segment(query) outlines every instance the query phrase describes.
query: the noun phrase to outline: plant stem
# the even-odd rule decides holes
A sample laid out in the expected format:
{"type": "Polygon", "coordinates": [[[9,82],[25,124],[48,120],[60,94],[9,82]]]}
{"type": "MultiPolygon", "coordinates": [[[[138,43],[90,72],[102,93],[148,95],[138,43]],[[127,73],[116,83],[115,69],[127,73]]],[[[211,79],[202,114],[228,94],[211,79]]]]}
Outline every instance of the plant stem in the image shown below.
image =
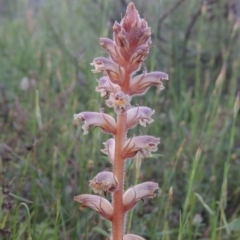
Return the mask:
{"type": "Polygon", "coordinates": [[[117,131],[115,137],[115,156],[113,170],[115,176],[118,180],[118,189],[113,195],[113,210],[112,231],[113,231],[112,235],[114,240],[121,240],[123,239],[124,231],[124,213],[123,202],[124,180],[124,159],[122,156],[122,150],[125,142],[126,134],[126,124],[127,116],[126,112],[119,114],[117,120],[117,131]]]}

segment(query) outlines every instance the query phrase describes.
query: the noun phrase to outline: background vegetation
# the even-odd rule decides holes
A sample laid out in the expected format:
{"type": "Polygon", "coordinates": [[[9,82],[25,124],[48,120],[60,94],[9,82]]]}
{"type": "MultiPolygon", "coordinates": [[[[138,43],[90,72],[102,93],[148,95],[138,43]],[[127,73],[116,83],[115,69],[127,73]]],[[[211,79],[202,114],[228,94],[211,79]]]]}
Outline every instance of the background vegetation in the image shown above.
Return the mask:
{"type": "MultiPolygon", "coordinates": [[[[120,21],[128,1],[106,0],[59,0],[37,1],[1,1],[0,36],[0,168],[1,191],[0,196],[0,236],[4,239],[31,239],[35,240],[52,239],[81,239],[85,240],[106,239],[109,233],[109,225],[91,210],[78,211],[79,204],[73,201],[73,196],[89,191],[88,181],[100,171],[111,167],[105,155],[99,153],[103,146],[102,142],[109,138],[98,129],[91,130],[89,135],[83,136],[81,125],[73,121],[73,114],[83,111],[97,111],[104,106],[104,100],[95,92],[96,78],[101,77],[92,74],[90,64],[95,56],[107,56],[99,44],[99,37],[111,37],[112,33],[111,27],[115,20],[120,21]]],[[[162,190],[158,197],[138,205],[126,226],[129,231],[144,236],[147,240],[196,239],[226,240],[240,239],[240,137],[239,130],[240,124],[238,111],[240,98],[237,94],[240,88],[240,43],[239,39],[240,25],[240,8],[238,0],[207,0],[203,1],[181,0],[137,0],[135,4],[141,15],[147,19],[153,31],[153,46],[145,66],[149,71],[158,70],[169,73],[170,81],[164,83],[166,90],[159,92],[153,88],[148,91],[146,95],[135,98],[134,103],[155,108],[154,123],[146,128],[139,128],[134,134],[145,133],[161,137],[160,149],[156,154],[142,162],[139,182],[150,180],[158,182],[162,190]]],[[[126,165],[126,188],[136,180],[135,162],[129,160],[126,165]]]]}

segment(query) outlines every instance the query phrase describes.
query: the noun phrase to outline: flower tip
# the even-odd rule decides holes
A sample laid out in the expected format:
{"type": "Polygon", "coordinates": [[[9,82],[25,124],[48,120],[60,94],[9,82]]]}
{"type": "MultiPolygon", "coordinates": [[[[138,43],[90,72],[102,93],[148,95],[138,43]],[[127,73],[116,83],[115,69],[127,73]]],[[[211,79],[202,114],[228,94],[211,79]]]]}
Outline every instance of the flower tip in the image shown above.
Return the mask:
{"type": "Polygon", "coordinates": [[[133,10],[136,9],[134,3],[132,2],[131,1],[128,5],[127,9],[133,10]]]}
{"type": "Polygon", "coordinates": [[[78,114],[74,114],[73,116],[75,121],[76,120],[79,118],[78,114]]]}
{"type": "Polygon", "coordinates": [[[165,78],[162,79],[164,80],[169,80],[169,75],[167,74],[166,73],[165,78]]]}
{"type": "Polygon", "coordinates": [[[74,200],[78,202],[80,202],[80,198],[81,200],[80,196],[81,195],[77,196],[74,196],[74,200]]]}

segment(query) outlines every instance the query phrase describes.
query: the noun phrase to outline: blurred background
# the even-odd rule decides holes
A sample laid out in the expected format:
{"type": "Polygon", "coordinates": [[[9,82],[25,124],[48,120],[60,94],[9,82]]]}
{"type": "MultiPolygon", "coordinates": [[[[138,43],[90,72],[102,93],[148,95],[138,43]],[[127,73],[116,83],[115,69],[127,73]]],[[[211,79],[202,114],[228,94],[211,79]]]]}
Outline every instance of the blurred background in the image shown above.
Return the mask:
{"type": "MultiPolygon", "coordinates": [[[[91,129],[88,135],[83,136],[82,123],[73,122],[73,114],[83,111],[97,111],[101,108],[105,108],[105,99],[95,92],[96,81],[101,75],[93,75],[90,64],[95,57],[107,55],[98,42],[100,37],[112,37],[112,25],[124,16],[128,0],[0,0],[0,181],[1,185],[0,236],[4,239],[31,239],[35,240],[50,239],[63,239],[104,240],[109,234],[110,225],[91,210],[79,211],[79,204],[73,201],[74,196],[84,193],[91,193],[87,183],[100,171],[112,169],[106,156],[99,151],[110,136],[102,133],[99,129],[91,129]]],[[[139,179],[136,170],[136,161],[130,159],[126,163],[126,188],[135,182],[154,181],[159,183],[161,190],[157,198],[140,203],[129,216],[126,226],[127,231],[140,235],[148,240],[193,239],[239,239],[240,231],[240,131],[239,111],[240,92],[240,0],[139,0],[134,2],[141,16],[147,20],[152,30],[152,48],[143,68],[149,71],[162,71],[169,74],[169,81],[164,81],[165,89],[160,92],[155,88],[151,88],[145,95],[133,98],[133,104],[148,106],[155,109],[154,122],[145,128],[140,127],[130,131],[129,135],[151,134],[162,139],[159,149],[153,156],[142,161],[139,179]]],[[[113,114],[111,109],[105,111],[113,114]]]]}

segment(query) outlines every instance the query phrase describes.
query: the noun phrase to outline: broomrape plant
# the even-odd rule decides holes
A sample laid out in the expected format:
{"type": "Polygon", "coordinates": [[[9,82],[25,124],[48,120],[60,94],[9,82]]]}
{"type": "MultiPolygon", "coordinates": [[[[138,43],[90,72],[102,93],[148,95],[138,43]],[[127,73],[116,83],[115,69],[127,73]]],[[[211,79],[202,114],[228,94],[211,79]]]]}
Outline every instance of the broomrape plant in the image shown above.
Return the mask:
{"type": "Polygon", "coordinates": [[[111,55],[107,58],[103,57],[98,57],[94,59],[92,65],[95,69],[92,72],[97,73],[102,72],[106,75],[99,79],[96,89],[101,95],[107,97],[106,104],[108,107],[113,108],[116,114],[116,119],[100,110],[100,112],[83,112],[74,115],[74,118],[84,121],[83,130],[87,135],[89,126],[100,127],[104,132],[114,136],[104,143],[105,148],[101,151],[108,156],[112,166],[113,172],[105,171],[99,173],[91,180],[89,185],[95,193],[100,195],[83,194],[75,197],[74,199],[81,203],[81,209],[88,207],[96,211],[104,218],[111,222],[112,230],[109,240],[143,240],[142,237],[132,234],[125,234],[125,216],[128,211],[134,208],[139,200],[146,198],[152,198],[156,196],[156,192],[159,188],[157,183],[153,182],[145,182],[131,187],[125,191],[124,188],[124,164],[127,159],[135,158],[140,155],[144,157],[151,156],[151,152],[155,152],[161,139],[151,136],[131,136],[127,139],[127,131],[139,125],[144,126],[153,122],[152,116],[155,111],[148,107],[142,106],[131,107],[131,98],[135,96],[144,94],[150,86],[157,86],[160,90],[164,89],[162,80],[168,80],[168,74],[161,72],[155,72],[147,73],[146,71],[139,75],[135,75],[148,55],[151,44],[151,31],[145,19],[141,19],[133,3],[129,3],[126,13],[120,23],[116,22],[113,27],[113,40],[106,38],[100,38],[101,46],[111,55]],[[111,202],[101,196],[107,196],[107,192],[111,193],[112,200],[111,202]]]}

